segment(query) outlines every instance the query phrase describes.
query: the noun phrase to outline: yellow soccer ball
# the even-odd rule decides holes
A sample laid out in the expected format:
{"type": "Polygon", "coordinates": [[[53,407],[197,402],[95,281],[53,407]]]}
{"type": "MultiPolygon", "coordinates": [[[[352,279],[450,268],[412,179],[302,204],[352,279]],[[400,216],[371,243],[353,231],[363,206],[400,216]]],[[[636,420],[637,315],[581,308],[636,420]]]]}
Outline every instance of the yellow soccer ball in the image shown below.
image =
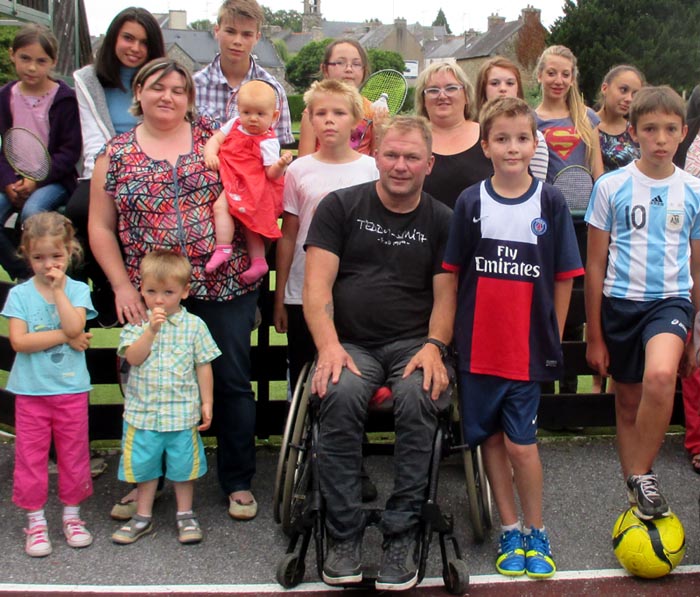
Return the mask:
{"type": "Polygon", "coordinates": [[[614,552],[622,567],[633,575],[644,578],[658,578],[668,574],[682,561],[686,550],[684,529],[679,519],[672,513],[668,516],[651,520],[642,520],[635,515],[631,507],[621,514],[613,527],[612,538],[614,552]]]}

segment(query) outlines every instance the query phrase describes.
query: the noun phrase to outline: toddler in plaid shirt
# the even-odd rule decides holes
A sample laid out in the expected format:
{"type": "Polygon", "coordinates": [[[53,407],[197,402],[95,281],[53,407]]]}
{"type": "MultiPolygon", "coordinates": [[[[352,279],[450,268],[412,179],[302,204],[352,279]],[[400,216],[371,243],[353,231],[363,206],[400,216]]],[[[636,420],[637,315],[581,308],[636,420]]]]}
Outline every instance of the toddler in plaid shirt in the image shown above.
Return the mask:
{"type": "Polygon", "coordinates": [[[202,540],[202,532],[192,508],[194,479],[201,477],[208,470],[200,433],[211,426],[213,403],[213,376],[211,362],[221,354],[204,321],[187,311],[179,302],[188,297],[191,266],[184,256],[169,251],[157,250],[146,255],[141,263],[141,293],[148,309],[148,321],[137,325],[127,324],[122,330],[118,353],[125,358],[131,367],[126,387],[122,455],[119,466],[119,479],[138,484],[137,513],[113,534],[111,539],[117,544],[130,544],[153,530],[152,507],[159,477],[163,474],[163,463],[165,459],[166,477],[173,481],[176,496],[178,540],[182,543],[196,543],[202,540]]]}

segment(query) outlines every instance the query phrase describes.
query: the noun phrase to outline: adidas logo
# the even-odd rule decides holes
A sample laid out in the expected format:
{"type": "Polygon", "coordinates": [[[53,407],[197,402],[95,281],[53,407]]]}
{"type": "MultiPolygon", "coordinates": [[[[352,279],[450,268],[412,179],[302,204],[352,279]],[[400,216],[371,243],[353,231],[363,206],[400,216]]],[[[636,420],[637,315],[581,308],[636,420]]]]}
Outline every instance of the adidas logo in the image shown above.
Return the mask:
{"type": "Polygon", "coordinates": [[[660,195],[656,195],[658,196],[654,196],[651,200],[651,205],[654,206],[663,206],[664,204],[663,200],[660,195]]]}

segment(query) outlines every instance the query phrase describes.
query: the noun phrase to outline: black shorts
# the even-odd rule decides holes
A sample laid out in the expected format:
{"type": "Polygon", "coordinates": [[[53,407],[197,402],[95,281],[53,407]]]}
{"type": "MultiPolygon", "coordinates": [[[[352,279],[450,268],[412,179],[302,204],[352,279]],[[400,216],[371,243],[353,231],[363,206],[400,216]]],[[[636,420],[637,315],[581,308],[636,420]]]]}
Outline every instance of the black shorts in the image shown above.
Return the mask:
{"type": "Polygon", "coordinates": [[[608,370],[614,380],[624,383],[642,383],[644,369],[646,344],[653,337],[662,333],[671,333],[676,335],[685,343],[692,328],[694,309],[689,300],[675,297],[652,301],[636,301],[607,297],[603,297],[601,315],[604,337],[608,350],[610,361],[608,370]]]}

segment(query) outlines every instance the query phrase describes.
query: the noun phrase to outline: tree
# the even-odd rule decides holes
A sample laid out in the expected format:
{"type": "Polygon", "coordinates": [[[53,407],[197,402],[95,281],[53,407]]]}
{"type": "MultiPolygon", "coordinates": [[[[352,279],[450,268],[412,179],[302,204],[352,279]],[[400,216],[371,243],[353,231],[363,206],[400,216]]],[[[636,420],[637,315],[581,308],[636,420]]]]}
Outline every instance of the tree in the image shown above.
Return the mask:
{"type": "Polygon", "coordinates": [[[308,88],[314,80],[319,79],[320,68],[324,55],[326,46],[333,41],[330,37],[324,40],[311,42],[302,47],[300,51],[286,64],[286,68],[287,80],[299,90],[304,90],[308,88]]]}
{"type": "Polygon", "coordinates": [[[266,6],[262,6],[265,24],[270,25],[278,26],[283,29],[287,29],[299,33],[302,29],[302,14],[294,10],[279,10],[274,12],[266,6]]]}
{"type": "Polygon", "coordinates": [[[433,20],[432,26],[444,26],[447,34],[451,34],[452,32],[447,22],[446,17],[441,7],[438,13],[434,21],[433,20]]]}
{"type": "Polygon", "coordinates": [[[289,52],[287,45],[284,40],[280,39],[273,40],[273,44],[282,62],[287,63],[290,57],[289,52]]]}
{"type": "Polygon", "coordinates": [[[17,78],[14,67],[9,57],[9,51],[15,36],[20,27],[10,26],[5,27],[0,27],[0,85],[4,84],[17,78]]]}
{"type": "Polygon", "coordinates": [[[638,67],[652,84],[669,84],[678,91],[691,90],[700,80],[700,46],[697,42],[697,24],[700,19],[700,3],[680,0],[658,0],[651,2],[644,0],[566,0],[563,9],[564,15],[554,23],[548,40],[548,44],[561,44],[570,48],[577,57],[580,73],[579,80],[581,89],[589,103],[594,99],[606,72],[615,64],[630,63],[638,67]]]}
{"type": "Polygon", "coordinates": [[[214,26],[213,22],[207,19],[202,19],[191,22],[189,25],[190,28],[197,31],[213,31],[214,26]]]}
{"type": "Polygon", "coordinates": [[[370,63],[370,70],[373,72],[385,69],[393,69],[403,73],[405,69],[405,62],[401,55],[396,52],[377,49],[374,48],[367,51],[370,63]]]}

